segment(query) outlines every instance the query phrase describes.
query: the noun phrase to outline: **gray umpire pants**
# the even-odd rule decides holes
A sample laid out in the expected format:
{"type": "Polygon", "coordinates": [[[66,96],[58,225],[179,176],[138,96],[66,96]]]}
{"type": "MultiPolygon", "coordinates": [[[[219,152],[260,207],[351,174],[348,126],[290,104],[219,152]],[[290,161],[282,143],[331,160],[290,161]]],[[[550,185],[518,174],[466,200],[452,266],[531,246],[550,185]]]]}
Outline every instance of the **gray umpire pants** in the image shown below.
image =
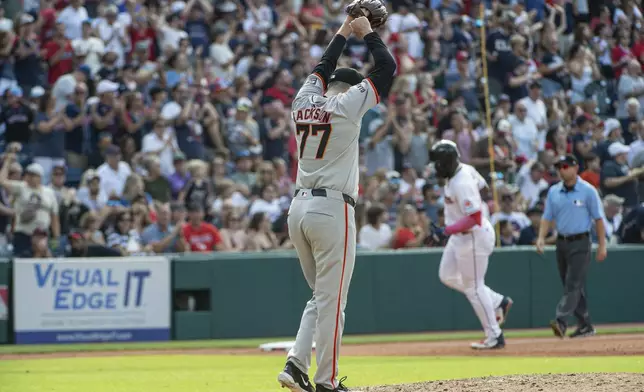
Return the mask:
{"type": "Polygon", "coordinates": [[[288,360],[294,363],[301,371],[308,373],[311,364],[312,344],[315,339],[317,370],[314,379],[315,383],[331,389],[337,388],[338,362],[344,325],[344,314],[349,286],[355,264],[356,232],[354,208],[344,201],[340,192],[327,190],[327,197],[311,196],[310,190],[302,189],[293,200],[289,210],[288,227],[290,238],[296,249],[305,278],[313,292],[313,297],[307,303],[303,313],[295,344],[288,354],[288,360]]]}
{"type": "Polygon", "coordinates": [[[557,306],[556,311],[556,317],[558,321],[567,325],[566,321],[568,317],[574,315],[577,320],[580,327],[591,323],[588,311],[587,299],[585,289],[587,275],[590,263],[591,249],[591,241],[589,236],[571,241],[561,239],[557,239],[556,246],[556,254],[559,273],[564,287],[564,294],[557,306]]]}

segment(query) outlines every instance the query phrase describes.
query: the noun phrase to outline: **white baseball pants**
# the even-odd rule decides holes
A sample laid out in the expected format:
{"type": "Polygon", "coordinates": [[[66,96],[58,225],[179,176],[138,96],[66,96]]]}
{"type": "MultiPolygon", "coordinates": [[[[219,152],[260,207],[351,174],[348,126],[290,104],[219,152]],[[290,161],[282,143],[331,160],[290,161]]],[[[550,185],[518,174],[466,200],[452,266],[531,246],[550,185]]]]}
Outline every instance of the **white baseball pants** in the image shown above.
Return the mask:
{"type": "Polygon", "coordinates": [[[487,338],[496,338],[501,334],[501,330],[496,319],[495,309],[500,306],[503,296],[495,292],[485,285],[484,279],[487,270],[489,257],[493,250],[495,241],[495,234],[492,225],[486,221],[483,226],[472,229],[471,233],[451,235],[442,256],[439,268],[439,278],[445,285],[462,293],[467,297],[481,323],[487,338]]]}
{"type": "Polygon", "coordinates": [[[309,190],[301,190],[292,202],[289,212],[288,221],[289,235],[296,249],[305,278],[313,291],[313,297],[308,302],[304,310],[294,346],[288,353],[288,359],[307,375],[311,364],[312,346],[314,339],[316,343],[316,360],[318,368],[314,378],[315,383],[334,390],[338,385],[338,365],[341,341],[344,325],[344,311],[346,304],[348,291],[355,263],[356,241],[356,231],[354,209],[343,200],[340,192],[327,190],[327,197],[311,196],[309,190]]]}

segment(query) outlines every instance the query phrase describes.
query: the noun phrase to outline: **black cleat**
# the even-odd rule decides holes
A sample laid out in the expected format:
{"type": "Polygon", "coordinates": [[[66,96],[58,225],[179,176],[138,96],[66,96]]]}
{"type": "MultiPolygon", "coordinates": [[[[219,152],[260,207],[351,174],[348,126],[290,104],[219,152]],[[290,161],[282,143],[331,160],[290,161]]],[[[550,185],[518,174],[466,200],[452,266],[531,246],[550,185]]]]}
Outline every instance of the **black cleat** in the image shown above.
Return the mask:
{"type": "Polygon", "coordinates": [[[284,370],[278,375],[278,382],[281,384],[282,388],[287,388],[293,392],[316,392],[316,391],[309,379],[308,375],[297,368],[292,362],[288,361],[285,366],[284,370]]]}
{"type": "Polygon", "coordinates": [[[566,325],[557,320],[550,321],[550,325],[555,336],[559,337],[563,339],[565,337],[566,329],[566,325]]]}
{"type": "Polygon", "coordinates": [[[331,389],[327,388],[322,385],[317,385],[316,387],[316,391],[319,392],[361,392],[359,391],[354,390],[350,390],[342,383],[346,380],[346,376],[339,380],[339,384],[337,388],[333,389],[331,389]]]}
{"type": "Polygon", "coordinates": [[[500,305],[496,311],[496,315],[497,321],[500,327],[506,323],[509,312],[513,305],[513,301],[510,297],[504,296],[504,297],[500,305]]]}
{"type": "Polygon", "coordinates": [[[582,326],[577,328],[574,332],[569,335],[570,338],[577,338],[593,336],[596,334],[596,331],[592,325],[584,325],[582,326]]]}

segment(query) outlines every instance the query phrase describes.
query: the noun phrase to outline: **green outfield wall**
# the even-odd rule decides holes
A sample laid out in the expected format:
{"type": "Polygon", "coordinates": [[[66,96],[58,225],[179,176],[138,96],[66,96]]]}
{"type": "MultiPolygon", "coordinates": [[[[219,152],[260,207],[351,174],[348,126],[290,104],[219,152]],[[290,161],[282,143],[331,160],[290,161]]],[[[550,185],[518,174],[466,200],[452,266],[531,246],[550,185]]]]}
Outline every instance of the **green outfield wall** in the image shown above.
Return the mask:
{"type": "MultiPolygon", "coordinates": [[[[301,313],[312,293],[304,280],[298,261],[293,252],[191,255],[174,258],[172,262],[172,338],[176,340],[230,338],[295,336],[301,313]],[[196,306],[193,311],[184,310],[187,297],[195,300],[196,306]]],[[[470,305],[462,295],[443,286],[437,277],[441,254],[440,249],[364,252],[358,254],[346,311],[346,334],[359,334],[451,330],[470,330],[480,328],[470,305]]],[[[507,328],[534,328],[547,326],[562,292],[562,287],[557,271],[553,248],[544,255],[537,255],[532,248],[497,249],[492,255],[486,281],[492,289],[512,297],[515,303],[507,328]]],[[[597,323],[617,323],[644,322],[644,247],[622,246],[609,249],[608,259],[603,263],[592,262],[587,290],[592,318],[597,323]]],[[[8,317],[0,320],[0,344],[13,342],[11,298],[11,262],[0,260],[0,287],[8,286],[8,317]]]]}
{"type": "MultiPolygon", "coordinates": [[[[0,259],[0,288],[2,289],[7,288],[7,293],[9,294],[6,299],[7,301],[6,305],[7,314],[0,314],[0,344],[6,343],[11,341],[10,330],[11,332],[11,322],[10,318],[11,310],[11,299],[10,294],[11,288],[10,284],[11,276],[11,265],[9,259],[0,259]]],[[[0,300],[5,301],[1,297],[0,300]]]]}
{"type": "MultiPolygon", "coordinates": [[[[173,264],[173,287],[176,292],[199,292],[209,297],[210,310],[173,312],[173,333],[175,339],[235,338],[254,337],[293,336],[297,330],[301,313],[311,293],[305,282],[295,253],[217,254],[209,256],[188,256],[176,259],[173,264]]],[[[437,277],[441,249],[365,252],[358,254],[346,311],[346,333],[352,334],[431,331],[436,330],[464,330],[480,328],[471,308],[464,296],[443,286],[437,277]]],[[[543,255],[538,255],[530,248],[497,249],[491,258],[486,281],[492,289],[512,297],[515,303],[507,328],[530,328],[547,326],[562,292],[562,287],[557,271],[554,250],[549,250],[543,255]]],[[[592,319],[597,323],[644,322],[644,247],[621,247],[609,249],[609,256],[604,263],[592,262],[587,288],[592,319]]]]}

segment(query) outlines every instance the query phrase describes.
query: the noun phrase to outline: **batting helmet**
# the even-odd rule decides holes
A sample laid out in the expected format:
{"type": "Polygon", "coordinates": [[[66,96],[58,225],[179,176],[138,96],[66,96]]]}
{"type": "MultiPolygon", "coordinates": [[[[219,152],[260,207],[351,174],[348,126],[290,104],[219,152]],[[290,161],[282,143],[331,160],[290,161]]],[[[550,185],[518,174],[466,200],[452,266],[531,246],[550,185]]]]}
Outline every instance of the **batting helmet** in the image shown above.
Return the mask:
{"type": "Polygon", "coordinates": [[[431,147],[430,154],[430,161],[434,162],[437,177],[442,178],[449,178],[453,176],[457,169],[460,162],[460,155],[456,145],[454,142],[447,140],[440,140],[431,147]]]}

